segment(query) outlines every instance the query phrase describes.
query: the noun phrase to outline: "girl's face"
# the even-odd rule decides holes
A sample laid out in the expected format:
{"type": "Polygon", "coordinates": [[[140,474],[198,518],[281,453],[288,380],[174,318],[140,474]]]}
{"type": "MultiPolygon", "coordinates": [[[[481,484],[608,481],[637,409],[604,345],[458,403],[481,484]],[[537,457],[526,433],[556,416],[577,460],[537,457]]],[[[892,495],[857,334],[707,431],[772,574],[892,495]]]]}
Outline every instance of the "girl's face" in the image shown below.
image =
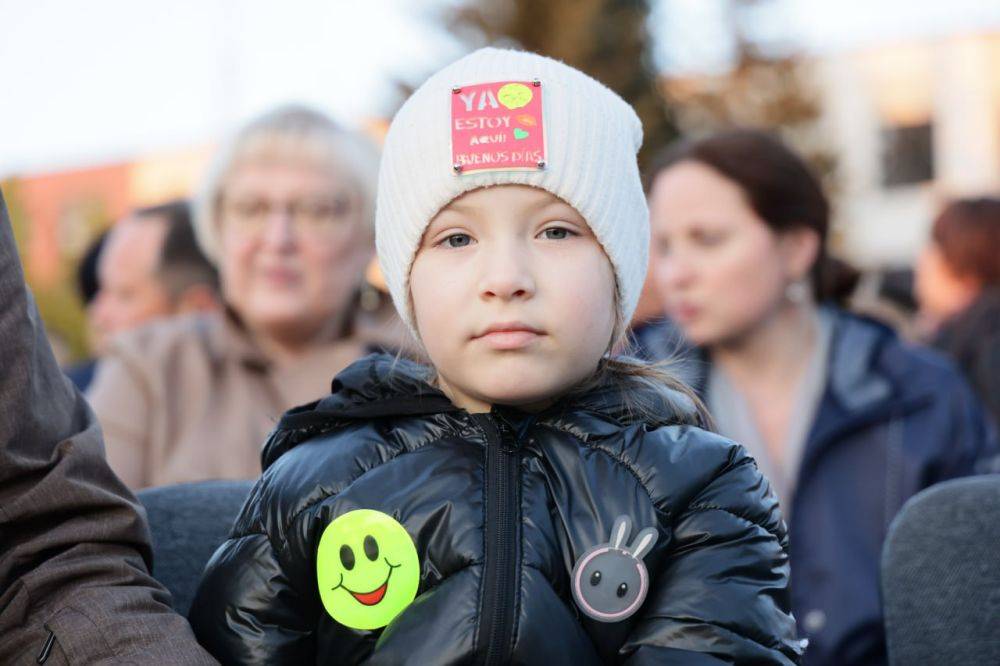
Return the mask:
{"type": "Polygon", "coordinates": [[[787,285],[807,275],[818,250],[818,235],[806,230],[775,234],[750,206],[739,186],[709,167],[689,160],[672,166],[656,177],[650,196],[653,243],[651,264],[655,285],[670,318],[680,326],[688,339],[698,346],[710,346],[740,339],[765,321],[787,303],[784,295],[787,285]]]}
{"type": "Polygon", "coordinates": [[[411,268],[410,285],[416,326],[444,390],[457,406],[476,412],[488,411],[492,404],[509,404],[532,410],[544,406],[593,373],[610,344],[615,325],[615,285],[612,265],[586,222],[576,210],[547,191],[521,185],[505,185],[467,192],[442,209],[428,226],[411,268]]]}
{"type": "Polygon", "coordinates": [[[252,329],[280,337],[309,340],[342,315],[360,283],[362,272],[372,253],[372,234],[364,219],[360,194],[328,167],[305,161],[255,161],[238,165],[226,179],[220,204],[221,243],[220,268],[223,295],[252,329]]]}

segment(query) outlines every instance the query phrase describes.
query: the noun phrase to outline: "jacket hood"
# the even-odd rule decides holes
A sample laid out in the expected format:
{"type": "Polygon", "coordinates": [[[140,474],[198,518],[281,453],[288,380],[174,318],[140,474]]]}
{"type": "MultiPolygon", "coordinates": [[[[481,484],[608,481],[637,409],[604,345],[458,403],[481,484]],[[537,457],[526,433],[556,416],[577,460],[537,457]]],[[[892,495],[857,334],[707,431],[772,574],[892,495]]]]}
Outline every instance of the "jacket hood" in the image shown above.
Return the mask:
{"type": "MultiPolygon", "coordinates": [[[[265,444],[262,454],[262,468],[265,469],[286,451],[308,438],[342,427],[351,421],[395,417],[427,417],[446,414],[466,415],[465,410],[455,406],[443,392],[430,384],[431,370],[426,365],[382,353],[367,356],[351,364],[334,378],[329,395],[317,401],[291,409],[283,416],[265,444]]],[[[694,402],[680,391],[636,380],[629,380],[623,384],[604,384],[583,393],[571,393],[540,412],[529,414],[511,406],[494,406],[493,412],[515,423],[529,417],[534,422],[550,423],[564,429],[590,429],[580,421],[596,417],[619,428],[640,423],[653,427],[675,424],[705,425],[694,402]]]]}

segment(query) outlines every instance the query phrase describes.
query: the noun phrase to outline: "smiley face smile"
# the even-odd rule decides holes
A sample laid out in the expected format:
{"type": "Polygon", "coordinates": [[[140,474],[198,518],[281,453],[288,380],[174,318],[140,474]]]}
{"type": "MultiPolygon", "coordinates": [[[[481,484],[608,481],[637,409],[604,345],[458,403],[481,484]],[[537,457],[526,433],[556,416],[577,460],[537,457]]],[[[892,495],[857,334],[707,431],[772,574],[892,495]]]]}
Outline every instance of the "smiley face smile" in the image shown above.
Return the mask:
{"type": "Polygon", "coordinates": [[[390,567],[386,578],[382,585],[370,592],[363,593],[354,591],[343,585],[343,577],[339,584],[331,589],[331,591],[342,588],[354,597],[360,603],[366,606],[374,606],[381,602],[385,595],[388,589],[388,585],[394,570],[400,566],[391,564],[388,559],[385,559],[386,564],[390,567]]]}

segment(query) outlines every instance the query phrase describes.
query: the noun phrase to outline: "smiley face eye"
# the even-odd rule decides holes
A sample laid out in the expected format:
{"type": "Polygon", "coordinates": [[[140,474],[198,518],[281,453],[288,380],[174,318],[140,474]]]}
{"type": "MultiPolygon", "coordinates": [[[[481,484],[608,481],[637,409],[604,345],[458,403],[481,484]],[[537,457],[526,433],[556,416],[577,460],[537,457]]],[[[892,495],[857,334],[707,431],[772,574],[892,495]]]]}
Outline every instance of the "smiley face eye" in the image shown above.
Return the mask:
{"type": "Polygon", "coordinates": [[[598,570],[593,572],[590,578],[590,584],[593,586],[597,586],[601,581],[602,577],[602,573],[598,570]]]}
{"type": "Polygon", "coordinates": [[[363,545],[366,557],[371,561],[374,561],[378,558],[379,552],[377,541],[372,536],[368,535],[364,540],[363,545]]]}
{"type": "Polygon", "coordinates": [[[616,597],[623,598],[627,594],[628,590],[628,585],[625,583],[621,583],[618,587],[616,591],[616,597]]]}
{"type": "Polygon", "coordinates": [[[352,549],[347,544],[341,546],[339,554],[341,562],[344,568],[351,571],[355,565],[355,556],[352,549]]]}

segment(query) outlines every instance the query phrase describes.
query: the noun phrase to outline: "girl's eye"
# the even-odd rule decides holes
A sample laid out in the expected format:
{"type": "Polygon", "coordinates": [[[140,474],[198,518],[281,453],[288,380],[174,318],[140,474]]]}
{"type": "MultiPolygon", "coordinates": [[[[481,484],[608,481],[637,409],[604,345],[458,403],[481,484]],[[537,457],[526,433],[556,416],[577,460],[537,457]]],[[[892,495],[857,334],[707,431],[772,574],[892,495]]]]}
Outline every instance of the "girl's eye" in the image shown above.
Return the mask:
{"type": "Polygon", "coordinates": [[[563,240],[572,236],[576,234],[575,233],[566,228],[558,227],[553,227],[546,229],[542,232],[545,238],[549,240],[563,240]]]}
{"type": "Polygon", "coordinates": [[[459,248],[467,246],[471,243],[471,238],[469,235],[461,233],[457,233],[449,236],[442,241],[442,243],[451,248],[459,248]]]}

